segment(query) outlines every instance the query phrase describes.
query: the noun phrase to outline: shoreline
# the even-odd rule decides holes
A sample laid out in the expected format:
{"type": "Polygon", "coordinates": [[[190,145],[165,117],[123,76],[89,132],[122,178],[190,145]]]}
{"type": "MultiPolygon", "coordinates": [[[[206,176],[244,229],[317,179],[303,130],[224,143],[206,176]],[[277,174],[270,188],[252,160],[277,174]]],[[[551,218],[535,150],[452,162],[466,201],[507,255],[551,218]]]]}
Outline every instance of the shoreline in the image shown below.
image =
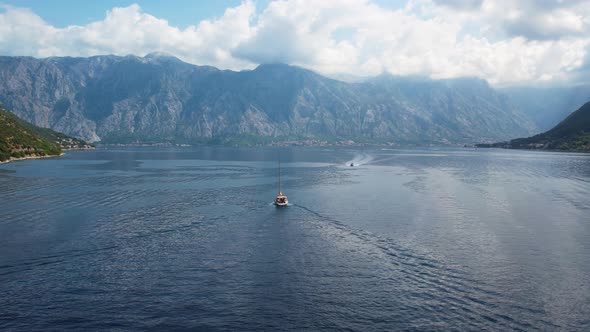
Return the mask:
{"type": "Polygon", "coordinates": [[[476,146],[476,148],[485,149],[492,149],[513,150],[532,151],[549,152],[568,153],[589,154],[590,154],[590,150],[565,150],[555,149],[533,148],[526,148],[514,147],[494,146],[476,146]]]}
{"type": "Polygon", "coordinates": [[[20,158],[15,158],[11,157],[10,159],[4,161],[0,161],[0,165],[12,162],[19,161],[34,159],[38,159],[55,158],[59,157],[64,156],[67,151],[88,150],[92,150],[96,148],[94,147],[81,147],[79,148],[62,148],[63,153],[62,151],[59,155],[52,155],[38,156],[36,155],[32,156],[28,156],[20,158]]]}
{"type": "Polygon", "coordinates": [[[33,156],[28,156],[20,158],[15,158],[11,157],[10,159],[4,161],[0,161],[0,165],[2,164],[6,164],[11,162],[27,160],[32,159],[38,159],[55,158],[63,156],[66,153],[62,152],[61,154],[57,155],[33,156]]]}

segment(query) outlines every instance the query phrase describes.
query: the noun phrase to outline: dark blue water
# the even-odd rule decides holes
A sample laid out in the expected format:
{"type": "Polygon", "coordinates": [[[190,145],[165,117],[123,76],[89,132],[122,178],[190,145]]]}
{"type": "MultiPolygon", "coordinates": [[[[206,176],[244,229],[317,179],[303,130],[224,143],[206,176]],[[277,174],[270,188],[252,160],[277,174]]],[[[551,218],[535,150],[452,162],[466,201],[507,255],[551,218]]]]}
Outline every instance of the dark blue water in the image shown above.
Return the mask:
{"type": "Polygon", "coordinates": [[[282,149],[284,188],[292,206],[280,210],[271,205],[277,187],[276,149],[185,148],[171,149],[131,148],[70,152],[63,158],[17,162],[0,166],[0,330],[200,330],[220,331],[249,330],[337,330],[342,331],[436,330],[590,330],[590,155],[493,150],[282,149]],[[347,166],[352,160],[358,167],[347,166]]]}

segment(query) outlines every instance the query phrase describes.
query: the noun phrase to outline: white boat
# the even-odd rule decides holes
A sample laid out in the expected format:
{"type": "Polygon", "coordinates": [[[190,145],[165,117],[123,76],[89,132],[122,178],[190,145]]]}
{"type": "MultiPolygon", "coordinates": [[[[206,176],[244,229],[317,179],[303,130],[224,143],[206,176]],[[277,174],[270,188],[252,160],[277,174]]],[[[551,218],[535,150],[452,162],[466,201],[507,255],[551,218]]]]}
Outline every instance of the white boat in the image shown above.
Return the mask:
{"type": "Polygon", "coordinates": [[[275,206],[280,207],[284,207],[288,206],[288,200],[287,196],[282,193],[281,188],[281,177],[280,158],[279,161],[279,169],[278,167],[279,172],[279,176],[278,193],[274,201],[275,206]]]}

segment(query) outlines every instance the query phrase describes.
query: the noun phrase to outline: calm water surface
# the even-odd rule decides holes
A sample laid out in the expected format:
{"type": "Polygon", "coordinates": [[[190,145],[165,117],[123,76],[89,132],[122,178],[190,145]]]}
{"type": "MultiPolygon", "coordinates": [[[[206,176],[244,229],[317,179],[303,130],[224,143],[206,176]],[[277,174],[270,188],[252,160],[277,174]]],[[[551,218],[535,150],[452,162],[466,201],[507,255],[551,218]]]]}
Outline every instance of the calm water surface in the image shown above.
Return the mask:
{"type": "Polygon", "coordinates": [[[17,162],[0,166],[0,330],[96,329],[189,330],[231,331],[236,330],[347,330],[351,331],[428,330],[590,330],[590,155],[496,150],[400,149],[282,149],[284,188],[292,206],[280,210],[271,205],[277,184],[277,149],[183,148],[111,148],[67,153],[63,158],[17,162]]]}

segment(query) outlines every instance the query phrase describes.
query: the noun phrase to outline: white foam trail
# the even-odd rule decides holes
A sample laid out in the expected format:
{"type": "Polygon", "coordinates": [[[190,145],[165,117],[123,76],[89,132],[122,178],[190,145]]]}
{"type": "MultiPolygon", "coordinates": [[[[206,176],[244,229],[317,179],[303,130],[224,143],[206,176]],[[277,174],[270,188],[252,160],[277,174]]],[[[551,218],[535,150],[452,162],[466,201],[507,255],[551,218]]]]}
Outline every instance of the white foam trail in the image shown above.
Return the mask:
{"type": "Polygon", "coordinates": [[[355,166],[360,166],[365,165],[370,163],[374,158],[372,155],[364,154],[357,154],[353,159],[346,162],[345,164],[346,166],[350,166],[351,162],[355,166]]]}
{"type": "Polygon", "coordinates": [[[383,158],[375,160],[371,160],[368,164],[372,164],[384,161],[390,160],[396,157],[397,156],[390,156],[392,157],[383,158]]]}

